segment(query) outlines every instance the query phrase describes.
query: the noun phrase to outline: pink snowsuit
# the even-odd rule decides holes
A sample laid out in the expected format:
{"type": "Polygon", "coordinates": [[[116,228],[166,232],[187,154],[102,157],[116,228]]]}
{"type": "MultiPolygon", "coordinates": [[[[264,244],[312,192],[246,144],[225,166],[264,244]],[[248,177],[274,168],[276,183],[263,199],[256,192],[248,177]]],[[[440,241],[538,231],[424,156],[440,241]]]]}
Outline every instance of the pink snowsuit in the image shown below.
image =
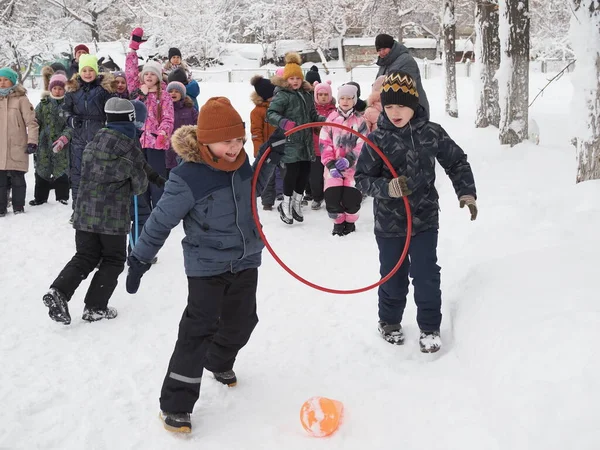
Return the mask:
{"type": "MultiPolygon", "coordinates": [[[[324,173],[325,191],[333,187],[355,188],[355,183],[354,176],[357,161],[364,141],[353,134],[341,129],[327,126],[323,126],[319,137],[319,141],[321,152],[321,160],[326,169],[324,173]],[[343,178],[335,178],[331,176],[330,171],[335,168],[335,161],[341,158],[349,159],[350,167],[342,171],[343,178]]],[[[347,118],[337,109],[327,117],[326,122],[338,123],[346,126],[364,135],[368,135],[367,125],[364,118],[353,111],[347,118]]],[[[336,224],[347,222],[352,223],[356,222],[359,216],[358,212],[354,214],[344,213],[339,213],[335,218],[330,214],[336,224]]]]}
{"type": "MultiPolygon", "coordinates": [[[[142,148],[149,148],[163,150],[168,150],[170,147],[170,138],[173,130],[174,120],[174,109],[172,100],[166,89],[166,85],[161,81],[160,98],[157,97],[157,92],[149,92],[144,102],[147,109],[147,116],[140,142],[142,148]],[[162,143],[157,143],[157,138],[161,131],[166,132],[166,137],[162,143]]],[[[140,88],[141,84],[140,75],[138,71],[138,57],[136,52],[132,51],[127,54],[126,59],[126,79],[129,92],[133,95],[136,90],[140,88]]]]}

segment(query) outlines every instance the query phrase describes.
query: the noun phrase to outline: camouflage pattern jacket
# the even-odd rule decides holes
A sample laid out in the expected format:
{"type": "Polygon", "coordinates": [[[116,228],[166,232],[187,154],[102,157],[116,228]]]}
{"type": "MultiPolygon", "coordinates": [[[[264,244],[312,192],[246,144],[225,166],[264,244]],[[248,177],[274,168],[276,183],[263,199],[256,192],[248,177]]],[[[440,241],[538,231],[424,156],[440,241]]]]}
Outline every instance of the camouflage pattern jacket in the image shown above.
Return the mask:
{"type": "Polygon", "coordinates": [[[147,176],[144,170],[144,158],[136,138],[132,139],[117,131],[103,127],[86,147],[83,153],[82,164],[81,182],[75,206],[73,227],[78,230],[111,235],[125,235],[129,233],[131,221],[130,210],[131,199],[133,195],[140,195],[147,190],[147,176]]]}
{"type": "Polygon", "coordinates": [[[59,137],[63,136],[70,140],[72,135],[72,128],[68,127],[65,119],[61,112],[61,106],[65,99],[56,99],[51,96],[49,92],[43,92],[41,98],[40,103],[35,107],[36,118],[39,125],[39,130],[38,149],[34,157],[36,174],[45,180],[50,181],[69,173],[69,155],[70,149],[69,145],[65,146],[59,153],[53,153],[53,144],[59,137]]]}
{"type": "MultiPolygon", "coordinates": [[[[379,116],[377,129],[368,136],[387,157],[399,176],[406,175],[409,189],[413,192],[408,196],[413,218],[412,236],[426,229],[439,229],[439,198],[435,185],[435,166],[436,158],[451,180],[457,196],[470,195],[476,197],[476,192],[473,174],[465,153],[449,136],[441,126],[426,119],[426,112],[421,106],[416,116],[404,128],[398,128],[391,123],[384,111],[379,116]]],[[[403,198],[390,198],[388,191],[388,185],[393,176],[379,155],[365,143],[358,159],[355,176],[356,186],[360,191],[374,197],[373,206],[375,222],[375,235],[382,237],[399,237],[406,236],[406,215],[403,198]]]]}

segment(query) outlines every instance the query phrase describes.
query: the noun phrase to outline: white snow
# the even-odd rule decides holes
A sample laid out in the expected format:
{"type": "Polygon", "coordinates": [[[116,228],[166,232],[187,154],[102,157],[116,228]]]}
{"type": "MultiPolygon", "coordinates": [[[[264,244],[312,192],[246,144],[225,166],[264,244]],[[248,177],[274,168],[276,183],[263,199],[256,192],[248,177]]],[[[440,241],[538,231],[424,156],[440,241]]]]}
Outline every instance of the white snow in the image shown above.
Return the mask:
{"type": "MultiPolygon", "coordinates": [[[[0,358],[0,449],[371,449],[380,448],[466,450],[597,450],[600,445],[600,377],[598,277],[600,206],[600,181],[575,184],[575,152],[570,143],[571,113],[567,107],[574,92],[569,74],[552,84],[532,107],[543,138],[539,147],[528,142],[511,148],[499,146],[496,129],[475,129],[471,78],[458,78],[460,119],[444,117],[443,77],[424,81],[433,115],[468,154],[477,181],[479,218],[470,223],[467,209],[460,210],[450,182],[441,169],[436,183],[440,193],[441,223],[438,254],[442,272],[443,311],[442,350],[434,356],[420,354],[414,304],[410,296],[404,322],[406,345],[392,346],[377,336],[377,291],[351,296],[334,296],[309,289],[285,273],[265,250],[258,293],[260,321],[247,347],[240,352],[235,367],[240,383],[227,389],[205,373],[201,396],[192,417],[194,430],[190,437],[175,436],[163,429],[158,418],[158,397],[188,293],[181,249],[182,227],[175,229],[134,297],[124,292],[125,273],[110,303],[120,311],[117,319],[87,325],[80,317],[89,280],[84,281],[69,305],[74,322],[65,328],[50,320],[40,298],[74,252],[74,232],[68,223],[71,209],[55,202],[25,209],[27,214],[0,219],[0,247],[4,261],[0,273],[0,358]],[[337,433],[324,439],[310,438],[300,425],[299,414],[303,402],[316,394],[344,402],[344,419],[337,433]]],[[[351,289],[375,282],[379,276],[371,203],[368,199],[363,206],[355,234],[342,238],[333,237],[326,211],[306,211],[305,223],[286,227],[274,212],[260,212],[267,238],[286,263],[307,279],[326,286],[351,289]]],[[[251,86],[247,83],[201,83],[201,103],[213,95],[227,95],[249,125],[251,86]]],[[[547,82],[542,75],[532,74],[531,91],[535,92],[547,82]]],[[[358,80],[366,93],[373,79],[366,71],[358,80]]],[[[33,199],[33,169],[28,174],[28,200],[33,199]]],[[[31,99],[38,102],[39,92],[32,92],[31,99]]],[[[344,80],[335,78],[334,89],[344,80]]]]}

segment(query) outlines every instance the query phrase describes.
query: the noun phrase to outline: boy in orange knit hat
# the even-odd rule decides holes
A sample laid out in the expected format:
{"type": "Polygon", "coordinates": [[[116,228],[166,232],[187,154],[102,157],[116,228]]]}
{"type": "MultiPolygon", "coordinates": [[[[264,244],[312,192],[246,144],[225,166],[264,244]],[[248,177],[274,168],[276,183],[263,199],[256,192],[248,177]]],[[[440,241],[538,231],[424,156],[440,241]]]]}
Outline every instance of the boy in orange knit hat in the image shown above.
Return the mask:
{"type": "MultiPolygon", "coordinates": [[[[232,367],[238,352],[247,343],[258,320],[256,309],[256,291],[263,247],[251,210],[251,184],[253,172],[244,149],[245,129],[241,117],[226,97],[213,97],[200,109],[197,126],[182,126],[172,137],[173,148],[184,162],[173,169],[163,195],[146,223],[129,259],[130,265],[126,284],[128,293],[137,293],[142,275],[151,267],[150,263],[163,245],[171,230],[183,219],[186,236],[182,242],[189,293],[187,307],[180,322],[178,338],[163,385],[160,398],[161,418],[167,431],[191,433],[191,413],[198,398],[204,368],[212,372],[219,382],[233,387],[238,381],[232,367]]],[[[274,144],[268,160],[258,179],[257,194],[261,193],[281,156],[284,139],[274,144]]]]}

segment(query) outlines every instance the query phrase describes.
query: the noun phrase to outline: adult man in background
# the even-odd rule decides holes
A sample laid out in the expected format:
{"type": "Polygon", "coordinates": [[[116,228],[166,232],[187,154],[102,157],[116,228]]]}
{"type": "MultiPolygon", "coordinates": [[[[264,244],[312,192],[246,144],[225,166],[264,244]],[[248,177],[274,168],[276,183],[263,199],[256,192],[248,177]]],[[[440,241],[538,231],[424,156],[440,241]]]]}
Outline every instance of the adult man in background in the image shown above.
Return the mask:
{"type": "Polygon", "coordinates": [[[428,121],[430,113],[429,103],[422,84],[419,68],[415,60],[410,54],[406,46],[395,41],[393,37],[387,34],[379,34],[375,40],[375,46],[379,57],[376,63],[379,67],[377,77],[400,71],[408,73],[417,83],[417,87],[419,96],[419,103],[426,111],[428,121]]]}

